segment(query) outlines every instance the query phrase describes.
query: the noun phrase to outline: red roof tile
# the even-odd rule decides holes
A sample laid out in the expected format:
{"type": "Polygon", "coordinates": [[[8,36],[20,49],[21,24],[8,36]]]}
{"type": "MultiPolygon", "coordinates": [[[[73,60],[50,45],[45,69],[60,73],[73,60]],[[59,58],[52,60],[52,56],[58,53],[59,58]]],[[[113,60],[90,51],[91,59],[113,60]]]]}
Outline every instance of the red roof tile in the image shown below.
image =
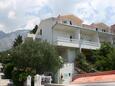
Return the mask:
{"type": "Polygon", "coordinates": [[[79,74],[75,77],[74,78],[73,83],[72,81],[73,84],[82,83],[89,83],[102,82],[106,82],[115,81],[115,71],[106,71],[104,72],[90,73],[83,74],[79,74]]]}

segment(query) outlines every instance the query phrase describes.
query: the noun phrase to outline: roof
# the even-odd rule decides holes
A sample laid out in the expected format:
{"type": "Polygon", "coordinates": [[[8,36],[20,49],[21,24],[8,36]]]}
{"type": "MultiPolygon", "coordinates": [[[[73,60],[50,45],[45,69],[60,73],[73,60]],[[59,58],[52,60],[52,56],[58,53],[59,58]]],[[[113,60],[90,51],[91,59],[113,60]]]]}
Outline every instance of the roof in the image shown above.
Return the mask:
{"type": "Polygon", "coordinates": [[[72,15],[62,15],[64,16],[60,15],[57,17],[62,20],[66,20],[67,19],[72,21],[76,24],[82,24],[83,22],[83,20],[82,20],[78,17],[71,14],[72,15]]]}
{"type": "Polygon", "coordinates": [[[92,23],[91,25],[103,26],[109,27],[109,26],[102,22],[98,22],[100,23],[92,23]]]}
{"type": "Polygon", "coordinates": [[[92,23],[91,26],[101,29],[109,29],[109,26],[104,23],[100,22],[101,23],[92,23]]]}
{"type": "Polygon", "coordinates": [[[79,74],[76,76],[74,78],[72,83],[75,84],[89,83],[93,83],[102,82],[113,82],[114,81],[115,83],[115,70],[111,71],[109,71],[101,72],[91,73],[79,74]]]}

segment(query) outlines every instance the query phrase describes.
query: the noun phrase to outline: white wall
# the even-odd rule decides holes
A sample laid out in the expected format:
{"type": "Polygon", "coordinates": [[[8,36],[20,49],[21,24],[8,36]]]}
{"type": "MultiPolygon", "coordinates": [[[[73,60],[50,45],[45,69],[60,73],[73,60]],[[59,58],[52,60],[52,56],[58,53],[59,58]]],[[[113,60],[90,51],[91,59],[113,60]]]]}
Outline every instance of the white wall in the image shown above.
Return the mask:
{"type": "Polygon", "coordinates": [[[42,21],[41,22],[39,26],[39,28],[36,35],[39,33],[40,29],[42,29],[42,34],[41,38],[44,40],[46,40],[50,43],[52,43],[52,28],[54,24],[55,26],[56,20],[55,18],[50,18],[42,21]]]}
{"type": "Polygon", "coordinates": [[[70,63],[74,63],[76,56],[76,49],[74,48],[68,48],[67,52],[68,56],[67,54],[68,58],[67,56],[68,59],[69,64],[70,63]]]}
{"type": "Polygon", "coordinates": [[[74,72],[74,64],[72,63],[66,63],[68,64],[64,64],[63,66],[59,71],[59,80],[60,78],[59,83],[62,84],[68,84],[72,81],[72,77],[74,76],[72,76],[74,72]],[[64,78],[61,78],[62,77],[64,78]]]}

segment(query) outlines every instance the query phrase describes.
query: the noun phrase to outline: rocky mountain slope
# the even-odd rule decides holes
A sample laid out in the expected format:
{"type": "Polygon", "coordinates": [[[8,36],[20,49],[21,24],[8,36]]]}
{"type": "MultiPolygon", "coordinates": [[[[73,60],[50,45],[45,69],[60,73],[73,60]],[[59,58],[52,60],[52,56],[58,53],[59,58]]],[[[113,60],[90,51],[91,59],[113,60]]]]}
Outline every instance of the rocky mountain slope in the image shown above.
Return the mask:
{"type": "Polygon", "coordinates": [[[26,30],[17,30],[17,31],[9,33],[5,33],[1,31],[0,32],[0,52],[3,51],[7,50],[11,48],[15,39],[18,35],[21,35],[23,38],[23,40],[26,36],[27,38],[27,33],[30,31],[26,30]]]}

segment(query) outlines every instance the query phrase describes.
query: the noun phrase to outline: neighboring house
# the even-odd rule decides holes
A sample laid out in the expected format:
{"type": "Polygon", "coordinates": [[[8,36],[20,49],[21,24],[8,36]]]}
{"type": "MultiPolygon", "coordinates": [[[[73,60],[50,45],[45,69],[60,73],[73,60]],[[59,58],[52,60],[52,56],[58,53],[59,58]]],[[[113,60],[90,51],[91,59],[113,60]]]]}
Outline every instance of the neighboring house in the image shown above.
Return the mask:
{"type": "Polygon", "coordinates": [[[35,40],[41,39],[42,40],[47,40],[47,42],[56,46],[58,46],[57,47],[60,57],[62,57],[64,61],[64,63],[63,67],[59,70],[57,80],[58,78],[58,83],[65,84],[71,82],[72,78],[76,72],[74,66],[74,61],[76,57],[77,53],[78,52],[82,50],[91,50],[99,49],[102,41],[103,43],[104,41],[108,42],[113,43],[112,35],[113,34],[109,32],[109,30],[101,32],[96,30],[96,28],[94,29],[88,28],[83,26],[83,21],[77,17],[73,16],[75,15],[71,15],[61,16],[60,15],[57,17],[52,17],[41,21],[39,25],[39,27],[36,33],[37,34],[28,34],[28,37],[32,37],[35,40]]]}
{"type": "Polygon", "coordinates": [[[115,86],[115,71],[106,71],[104,72],[99,72],[93,73],[79,74],[76,76],[74,78],[70,86],[115,86]]]}

